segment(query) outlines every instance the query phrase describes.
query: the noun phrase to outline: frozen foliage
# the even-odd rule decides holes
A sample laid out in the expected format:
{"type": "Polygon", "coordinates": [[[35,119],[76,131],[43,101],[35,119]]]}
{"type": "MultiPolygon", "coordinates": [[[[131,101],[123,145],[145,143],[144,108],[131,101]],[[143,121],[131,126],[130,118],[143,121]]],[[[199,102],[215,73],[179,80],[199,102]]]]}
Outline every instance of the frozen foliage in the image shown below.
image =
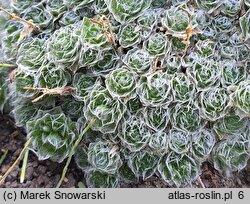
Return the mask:
{"type": "Polygon", "coordinates": [[[204,161],[210,161],[217,170],[228,173],[241,170],[246,166],[250,152],[250,51],[250,0],[170,0],[42,0],[10,0],[10,11],[27,20],[31,20],[41,29],[40,33],[27,29],[27,25],[23,22],[7,18],[4,13],[0,12],[0,111],[10,112],[19,127],[23,127],[32,141],[30,148],[41,160],[50,159],[57,162],[63,162],[68,156],[74,143],[85,128],[89,128],[74,155],[76,163],[84,174],[88,187],[118,187],[123,183],[130,183],[156,176],[169,184],[177,187],[192,184],[201,173],[200,168],[204,161]],[[17,69],[10,73],[2,66],[7,63],[16,65],[17,69]]]}

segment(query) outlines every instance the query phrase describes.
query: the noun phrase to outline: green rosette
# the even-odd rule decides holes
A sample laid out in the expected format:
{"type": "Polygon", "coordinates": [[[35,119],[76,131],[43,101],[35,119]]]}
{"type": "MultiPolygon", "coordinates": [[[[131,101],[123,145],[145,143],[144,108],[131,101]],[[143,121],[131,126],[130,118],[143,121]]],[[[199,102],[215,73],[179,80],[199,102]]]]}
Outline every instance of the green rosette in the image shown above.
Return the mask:
{"type": "Polygon", "coordinates": [[[111,174],[115,174],[118,170],[122,164],[122,161],[118,150],[118,146],[114,145],[111,143],[107,141],[98,141],[94,143],[90,143],[88,147],[88,161],[94,169],[98,170],[99,171],[111,174]]]}
{"type": "Polygon", "coordinates": [[[195,89],[195,85],[190,79],[190,78],[183,74],[180,74],[178,75],[172,79],[172,91],[174,99],[174,101],[184,103],[193,99],[196,90],[195,89]]]}
{"type": "Polygon", "coordinates": [[[141,39],[140,38],[140,34],[139,27],[136,26],[136,24],[129,24],[122,26],[119,33],[119,41],[120,45],[124,48],[127,48],[135,45],[139,43],[140,43],[141,39]]]}
{"type": "Polygon", "coordinates": [[[161,131],[154,133],[150,138],[149,142],[149,146],[156,155],[163,155],[167,153],[169,149],[169,145],[170,139],[169,135],[166,132],[161,131]]]}
{"type": "Polygon", "coordinates": [[[109,51],[104,51],[101,55],[101,59],[99,59],[97,63],[92,66],[90,68],[94,75],[101,76],[105,76],[111,71],[115,69],[118,65],[120,60],[117,54],[112,50],[107,50],[109,51]]]}
{"type": "Polygon", "coordinates": [[[145,120],[146,125],[155,131],[159,131],[164,130],[167,126],[169,122],[170,118],[169,112],[168,109],[166,109],[159,107],[154,107],[156,108],[151,107],[147,107],[142,110],[143,116],[142,114],[142,119],[145,120]]]}
{"type": "Polygon", "coordinates": [[[85,103],[88,98],[88,94],[94,89],[92,88],[96,86],[95,85],[99,83],[99,78],[94,76],[90,74],[77,73],[74,75],[73,84],[72,82],[74,89],[75,87],[75,91],[72,95],[76,98],[75,99],[79,101],[84,101],[85,103]]]}
{"type": "Polygon", "coordinates": [[[191,138],[190,133],[182,131],[183,130],[171,129],[169,133],[169,148],[178,154],[188,153],[191,146],[191,138]]]}
{"type": "Polygon", "coordinates": [[[62,113],[44,113],[40,112],[36,119],[31,120],[27,124],[27,130],[28,136],[33,138],[31,143],[30,148],[37,156],[39,160],[51,159],[52,161],[61,162],[68,156],[76,138],[76,125],[62,113]]]}
{"type": "Polygon", "coordinates": [[[122,128],[122,133],[119,135],[124,146],[124,147],[128,148],[131,152],[137,152],[144,148],[148,143],[151,134],[149,130],[144,122],[138,118],[138,116],[133,115],[132,117],[125,121],[121,128],[122,128]]]}
{"type": "Polygon", "coordinates": [[[72,33],[72,28],[69,26],[60,29],[54,32],[50,39],[49,39],[47,43],[48,59],[50,61],[67,66],[71,66],[78,60],[79,42],[78,36],[73,31],[72,33]]]}
{"type": "Polygon", "coordinates": [[[113,70],[115,71],[110,72],[110,74],[106,76],[105,83],[107,88],[110,93],[114,98],[118,98],[128,100],[136,97],[136,90],[137,82],[135,73],[134,73],[123,67],[124,68],[120,68],[113,70]]]}
{"type": "Polygon", "coordinates": [[[196,0],[197,5],[201,8],[208,12],[209,14],[216,10],[216,9],[220,7],[223,2],[224,1],[216,0],[205,0],[207,1],[201,0],[196,0]]]}
{"type": "Polygon", "coordinates": [[[122,103],[112,98],[112,97],[108,91],[108,90],[103,87],[99,85],[96,85],[90,94],[88,101],[86,105],[85,117],[89,120],[95,118],[95,122],[91,128],[96,131],[99,131],[103,133],[114,133],[116,129],[126,110],[126,106],[122,103]]]}
{"type": "Polygon", "coordinates": [[[166,106],[171,102],[172,98],[170,94],[171,89],[170,80],[167,74],[160,72],[156,72],[149,75],[141,77],[137,90],[137,94],[138,94],[142,103],[146,106],[154,106],[152,107],[162,106],[162,107],[166,106]]]}
{"type": "Polygon", "coordinates": [[[33,73],[29,73],[23,70],[19,69],[18,69],[15,75],[14,79],[14,83],[15,91],[23,97],[33,97],[36,93],[33,91],[27,90],[23,88],[27,87],[35,87],[37,84],[36,78],[37,80],[37,78],[35,74],[33,73]]]}
{"type": "Polygon", "coordinates": [[[223,61],[222,68],[222,77],[221,81],[223,86],[226,88],[232,86],[234,86],[238,84],[246,78],[246,68],[244,65],[242,66],[237,65],[237,63],[238,62],[229,60],[230,61],[223,61]]]}
{"type": "Polygon", "coordinates": [[[199,109],[200,109],[201,117],[209,121],[214,121],[225,116],[227,113],[226,107],[227,108],[229,104],[229,96],[225,89],[223,88],[219,88],[213,87],[215,88],[210,88],[209,90],[201,92],[199,99],[199,102],[196,104],[199,109]]]}
{"type": "Polygon", "coordinates": [[[221,7],[221,12],[225,15],[229,16],[229,17],[233,18],[237,16],[241,10],[241,6],[240,1],[232,0],[226,0],[228,1],[224,1],[221,7]]]}
{"type": "Polygon", "coordinates": [[[108,42],[101,25],[98,24],[91,21],[92,20],[84,16],[84,18],[79,28],[79,33],[82,44],[87,45],[90,47],[95,47],[99,49],[111,49],[111,47],[109,43],[108,42]]]}
{"type": "Polygon", "coordinates": [[[180,6],[172,6],[171,8],[167,10],[163,13],[163,17],[161,18],[161,22],[163,26],[164,27],[169,31],[175,33],[184,33],[186,32],[186,28],[189,26],[193,29],[197,27],[198,24],[197,24],[196,20],[195,15],[190,15],[187,13],[193,13],[189,9],[184,7],[184,9],[180,6]],[[183,10],[186,9],[187,11],[183,10]]]}
{"type": "Polygon", "coordinates": [[[248,150],[249,143],[249,139],[246,138],[244,134],[246,133],[242,133],[240,134],[232,135],[231,137],[216,144],[215,148],[213,150],[212,154],[212,158],[214,165],[215,169],[219,171],[223,171],[227,173],[237,171],[239,171],[245,167],[249,158],[249,148],[248,150]]]}
{"type": "Polygon", "coordinates": [[[134,154],[129,160],[129,163],[128,163],[134,174],[143,178],[143,180],[145,180],[153,175],[155,172],[157,165],[158,158],[151,152],[144,150],[134,154]]]}
{"type": "Polygon", "coordinates": [[[119,187],[118,178],[116,176],[108,174],[104,172],[102,172],[95,170],[91,170],[87,172],[85,178],[86,176],[86,180],[88,188],[115,188],[119,187]]]}
{"type": "Polygon", "coordinates": [[[105,0],[105,2],[107,5],[109,10],[113,15],[116,20],[120,23],[130,22],[133,21],[145,12],[145,10],[149,8],[151,4],[152,0],[105,0]]]}
{"type": "Polygon", "coordinates": [[[15,62],[16,60],[18,49],[20,43],[18,41],[20,37],[21,33],[24,28],[25,25],[21,22],[19,21],[15,21],[11,20],[6,23],[4,31],[1,34],[1,43],[3,59],[7,62],[15,62]]]}
{"type": "Polygon", "coordinates": [[[234,105],[240,109],[244,114],[249,115],[250,113],[250,82],[249,80],[241,82],[239,85],[238,85],[236,90],[232,95],[234,105]]]}
{"type": "Polygon", "coordinates": [[[240,20],[240,25],[242,32],[242,34],[245,39],[245,40],[250,39],[250,30],[249,26],[250,22],[250,10],[248,10],[241,18],[240,16],[239,22],[240,20]]]}
{"type": "Polygon", "coordinates": [[[221,71],[219,66],[218,63],[213,60],[204,60],[202,63],[202,59],[200,60],[194,64],[190,70],[187,70],[188,75],[193,79],[195,83],[198,90],[206,90],[214,86],[214,87],[219,86],[220,81],[219,80],[221,76],[221,71]]]}
{"type": "Polygon", "coordinates": [[[147,50],[150,55],[155,56],[164,56],[162,55],[166,54],[168,46],[169,46],[169,42],[166,36],[162,34],[156,33],[155,33],[151,35],[150,36],[146,41],[144,41],[143,45],[146,50],[147,50]]]}
{"type": "Polygon", "coordinates": [[[41,66],[45,59],[45,48],[44,46],[45,40],[37,38],[31,38],[33,39],[29,39],[29,41],[25,42],[23,42],[18,50],[17,63],[18,67],[19,67],[30,72],[36,72],[41,66]]]}
{"type": "Polygon", "coordinates": [[[202,128],[192,134],[191,151],[193,155],[197,160],[202,161],[206,160],[207,158],[211,152],[215,144],[216,140],[214,132],[211,130],[206,128],[202,128]]]}
{"type": "Polygon", "coordinates": [[[186,154],[177,154],[173,152],[172,152],[167,155],[163,157],[162,158],[159,163],[158,167],[158,171],[163,180],[167,182],[168,183],[176,185],[177,187],[184,186],[191,183],[199,174],[199,168],[196,162],[193,158],[186,154]]]}
{"type": "Polygon", "coordinates": [[[225,137],[228,137],[229,135],[238,133],[245,129],[248,123],[248,119],[246,118],[241,118],[241,117],[237,115],[237,110],[235,109],[231,109],[229,113],[222,118],[214,122],[213,127],[213,128],[219,137],[221,139],[225,137]]]}
{"type": "Polygon", "coordinates": [[[22,17],[27,20],[32,20],[32,22],[40,28],[40,29],[45,30],[50,28],[53,20],[53,17],[43,5],[44,4],[35,4],[37,5],[33,5],[25,10],[25,11],[21,13],[22,17]]]}
{"type": "Polygon", "coordinates": [[[203,122],[201,118],[199,109],[198,109],[191,104],[178,104],[171,109],[171,122],[174,127],[182,130],[186,132],[193,132],[199,129],[203,124],[203,122]]]}
{"type": "Polygon", "coordinates": [[[47,88],[51,89],[61,87],[59,88],[63,88],[68,85],[68,84],[71,80],[71,76],[69,72],[59,65],[59,66],[52,62],[48,62],[46,65],[46,63],[42,66],[38,75],[38,86],[42,88],[47,88]]]}
{"type": "Polygon", "coordinates": [[[139,74],[143,74],[152,70],[153,66],[153,59],[147,51],[141,49],[135,48],[133,49],[128,51],[128,53],[124,56],[123,60],[126,65],[132,70],[139,74]]]}

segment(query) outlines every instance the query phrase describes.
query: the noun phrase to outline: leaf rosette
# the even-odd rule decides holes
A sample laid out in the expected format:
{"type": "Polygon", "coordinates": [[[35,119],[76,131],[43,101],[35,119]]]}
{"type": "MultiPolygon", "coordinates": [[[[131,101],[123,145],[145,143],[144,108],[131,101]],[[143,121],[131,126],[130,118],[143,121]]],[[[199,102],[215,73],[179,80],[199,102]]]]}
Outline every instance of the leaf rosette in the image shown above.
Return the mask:
{"type": "Polygon", "coordinates": [[[47,46],[48,56],[48,60],[52,61],[56,63],[62,64],[67,66],[71,66],[72,65],[77,61],[78,57],[79,43],[78,36],[73,32],[71,27],[64,27],[54,32],[52,36],[48,41],[47,46]]]}
{"type": "Polygon", "coordinates": [[[95,66],[96,63],[98,63],[98,61],[102,60],[102,56],[100,51],[98,49],[85,46],[85,47],[83,46],[80,51],[79,57],[79,61],[78,66],[81,67],[88,67],[95,66]]]}
{"type": "Polygon", "coordinates": [[[242,32],[242,34],[245,39],[245,40],[250,39],[250,30],[249,26],[250,22],[250,10],[248,10],[241,18],[240,16],[239,22],[240,20],[240,25],[242,32]]]}
{"type": "Polygon", "coordinates": [[[214,146],[216,141],[214,133],[209,129],[205,128],[201,128],[201,129],[197,131],[192,134],[191,151],[195,158],[200,161],[203,161],[208,157],[212,150],[214,146]]]}
{"type": "Polygon", "coordinates": [[[16,60],[18,49],[19,43],[18,41],[20,37],[21,33],[24,28],[24,24],[22,23],[23,22],[10,20],[6,23],[4,31],[1,34],[1,46],[3,50],[3,59],[8,62],[15,62],[16,60]]]}
{"type": "Polygon", "coordinates": [[[168,45],[169,45],[169,42],[166,36],[162,34],[156,33],[155,33],[151,35],[150,36],[146,41],[144,41],[143,45],[146,50],[147,50],[150,55],[155,56],[161,56],[165,54],[166,54],[168,45]]]}
{"type": "Polygon", "coordinates": [[[103,87],[97,84],[90,94],[88,102],[86,103],[86,107],[85,116],[87,120],[92,120],[90,119],[95,118],[95,122],[91,128],[96,131],[99,131],[103,133],[114,133],[116,129],[118,124],[122,118],[126,110],[126,106],[122,103],[117,100],[113,99],[108,90],[103,87]]]}
{"type": "Polygon", "coordinates": [[[39,69],[43,62],[45,58],[45,47],[42,45],[45,43],[44,40],[42,40],[38,38],[32,38],[34,39],[29,39],[29,41],[25,42],[23,42],[18,50],[17,63],[18,66],[23,69],[29,71],[35,71],[35,72],[39,69]]]}
{"type": "Polygon", "coordinates": [[[39,28],[44,30],[49,29],[53,20],[53,17],[43,5],[44,4],[38,4],[30,7],[25,10],[24,11],[21,15],[22,15],[24,19],[28,20],[32,20],[33,23],[39,27],[39,28]]]}
{"type": "Polygon", "coordinates": [[[94,170],[91,170],[86,173],[86,182],[88,187],[91,188],[115,188],[119,187],[118,178],[116,176],[108,174],[107,173],[94,170]]]}
{"type": "Polygon", "coordinates": [[[35,87],[37,84],[37,78],[35,74],[33,73],[29,73],[23,70],[19,69],[15,75],[14,80],[15,91],[23,97],[31,97],[37,94],[32,91],[24,89],[24,87],[35,87]]]}
{"type": "Polygon", "coordinates": [[[145,10],[149,8],[151,4],[152,0],[105,0],[106,3],[110,12],[111,12],[116,20],[120,23],[130,22],[133,21],[145,12],[145,10]]]}
{"type": "Polygon", "coordinates": [[[135,45],[141,42],[139,27],[136,26],[136,24],[128,24],[123,26],[122,26],[119,33],[119,42],[123,48],[127,48],[135,45]]]}
{"type": "Polygon", "coordinates": [[[215,87],[211,88],[206,91],[201,92],[198,104],[196,104],[199,109],[200,109],[201,117],[209,121],[214,121],[225,116],[227,113],[226,108],[228,107],[229,103],[229,99],[228,94],[224,88],[218,88],[215,87]]]}
{"type": "Polygon", "coordinates": [[[122,99],[123,98],[127,100],[131,99],[136,97],[136,86],[137,84],[136,77],[135,73],[134,73],[123,67],[124,68],[119,68],[114,70],[108,75],[106,77],[105,83],[107,88],[110,93],[114,98],[118,98],[122,99]]]}
{"type": "Polygon", "coordinates": [[[154,174],[156,169],[158,158],[151,152],[144,150],[134,154],[129,160],[129,165],[132,170],[136,176],[137,175],[140,176],[145,180],[150,177],[154,174]]]}
{"type": "Polygon", "coordinates": [[[166,132],[160,131],[153,134],[152,135],[149,141],[149,146],[153,151],[156,155],[162,155],[168,152],[170,139],[168,134],[166,132]]]}
{"type": "Polygon", "coordinates": [[[65,5],[70,9],[74,8],[72,9],[77,10],[83,8],[87,6],[89,6],[89,4],[90,4],[95,0],[63,0],[63,4],[65,5]]]}
{"type": "Polygon", "coordinates": [[[242,169],[247,165],[247,161],[249,158],[249,153],[248,146],[249,140],[246,140],[242,134],[238,134],[236,135],[232,135],[231,137],[216,144],[215,148],[213,150],[212,154],[212,158],[214,165],[215,169],[219,171],[231,172],[238,171],[242,169]]]}
{"type": "Polygon", "coordinates": [[[237,110],[235,109],[231,109],[227,115],[220,119],[214,122],[213,128],[217,134],[221,139],[230,135],[233,134],[239,133],[240,131],[244,130],[248,123],[248,119],[246,118],[241,118],[241,117],[237,115],[237,110]]]}
{"type": "Polygon", "coordinates": [[[94,76],[90,74],[87,74],[77,73],[74,75],[73,84],[74,89],[75,87],[75,91],[73,94],[76,100],[81,101],[86,101],[88,98],[88,94],[94,89],[92,88],[96,86],[95,85],[99,83],[99,78],[94,76]]]}
{"type": "Polygon", "coordinates": [[[109,50],[102,53],[101,59],[98,59],[98,61],[95,65],[91,66],[91,71],[92,71],[94,75],[100,76],[104,76],[108,74],[109,72],[113,70],[118,66],[119,62],[119,58],[116,53],[112,50],[109,50]]]}
{"type": "Polygon", "coordinates": [[[74,11],[69,11],[65,12],[61,18],[59,20],[59,22],[58,20],[60,26],[63,27],[61,26],[66,26],[74,24],[80,21],[81,19],[81,17],[77,15],[74,11]]]}
{"type": "Polygon", "coordinates": [[[234,28],[234,24],[233,19],[230,18],[225,16],[220,16],[220,15],[215,18],[214,17],[213,25],[217,32],[217,34],[226,33],[227,33],[231,32],[234,28]]]}
{"type": "Polygon", "coordinates": [[[182,7],[178,6],[177,7],[173,6],[172,7],[164,12],[163,17],[164,18],[161,18],[162,25],[169,31],[173,32],[174,33],[180,33],[178,34],[185,33],[186,31],[186,29],[189,25],[191,29],[194,29],[198,25],[196,21],[195,15],[190,11],[185,8],[186,9],[182,9],[182,7]]]}
{"type": "Polygon", "coordinates": [[[199,41],[196,43],[196,47],[198,50],[198,52],[201,58],[207,58],[213,56],[215,53],[215,49],[217,44],[215,42],[208,39],[207,39],[203,41],[199,41]]]}
{"type": "Polygon", "coordinates": [[[223,61],[222,64],[222,84],[225,88],[236,85],[242,81],[246,78],[246,70],[245,66],[239,66],[236,61],[231,61],[231,60],[229,61],[223,61]]]}
{"type": "Polygon", "coordinates": [[[233,100],[236,107],[237,107],[241,110],[246,114],[249,115],[250,113],[250,81],[248,80],[246,81],[244,81],[239,84],[236,90],[233,94],[233,100]]]}
{"type": "Polygon", "coordinates": [[[164,130],[167,126],[169,122],[170,117],[168,109],[166,109],[159,107],[145,107],[142,111],[142,119],[144,119],[146,124],[152,129],[155,131],[159,131],[164,130]]]}
{"type": "Polygon", "coordinates": [[[60,18],[67,10],[67,7],[66,6],[62,0],[48,0],[46,6],[46,10],[48,10],[50,14],[56,18],[60,18]]]}
{"type": "Polygon", "coordinates": [[[87,45],[90,47],[94,47],[100,49],[111,49],[111,45],[110,47],[109,44],[103,30],[102,25],[99,24],[91,21],[92,20],[84,16],[84,18],[81,24],[80,22],[79,32],[80,38],[83,45],[87,45]]]}
{"type": "Polygon", "coordinates": [[[241,9],[241,6],[240,1],[234,0],[226,0],[228,1],[223,1],[223,3],[221,7],[221,11],[223,14],[228,16],[232,18],[237,16],[239,13],[241,9]]]}
{"type": "Polygon", "coordinates": [[[191,69],[187,71],[188,75],[192,77],[195,83],[198,90],[198,91],[202,90],[206,90],[210,88],[211,87],[215,87],[219,86],[220,81],[219,80],[221,76],[221,72],[218,63],[213,60],[204,60],[202,63],[202,58],[200,61],[195,63],[191,69]]]}
{"type": "Polygon", "coordinates": [[[171,102],[172,98],[170,94],[171,87],[170,83],[170,79],[169,79],[167,74],[160,72],[156,72],[149,75],[141,77],[137,91],[138,94],[142,103],[146,106],[151,106],[155,107],[160,106],[166,106],[171,102]]]}
{"type": "Polygon", "coordinates": [[[57,162],[61,162],[68,156],[71,149],[76,138],[76,125],[63,114],[61,113],[44,113],[40,112],[40,115],[38,112],[37,118],[32,120],[27,123],[27,127],[28,137],[33,137],[32,142],[30,148],[38,157],[40,161],[41,160],[50,159],[57,162]]]}
{"type": "Polygon", "coordinates": [[[199,173],[199,168],[196,162],[193,158],[186,154],[177,154],[173,152],[172,152],[167,155],[163,157],[162,158],[159,163],[158,168],[158,172],[159,172],[162,179],[171,184],[175,184],[178,187],[182,185],[186,185],[191,183],[196,177],[199,173]]]}
{"type": "Polygon", "coordinates": [[[145,123],[136,116],[134,115],[129,119],[125,121],[125,122],[122,126],[122,134],[120,135],[122,142],[126,148],[127,147],[131,152],[135,152],[139,151],[145,147],[148,143],[151,134],[145,123]]]}
{"type": "Polygon", "coordinates": [[[201,0],[196,0],[196,2],[200,8],[201,8],[208,12],[209,14],[213,12],[218,8],[219,8],[224,1],[218,0],[205,0],[207,1],[201,0]]]}
{"type": "Polygon", "coordinates": [[[120,157],[119,153],[117,149],[118,147],[107,141],[98,141],[94,143],[90,143],[88,149],[88,160],[92,167],[97,170],[103,172],[111,174],[115,174],[122,164],[122,161],[120,157]]]}
{"type": "Polygon", "coordinates": [[[169,131],[169,148],[178,154],[180,154],[187,153],[189,150],[191,146],[191,138],[190,133],[181,130],[173,129],[169,131]]]}
{"type": "Polygon", "coordinates": [[[131,69],[137,73],[139,74],[143,74],[150,71],[152,69],[153,65],[153,59],[147,51],[138,48],[134,48],[134,49],[127,51],[129,52],[125,55],[123,60],[126,65],[131,69]]]}
{"type": "Polygon", "coordinates": [[[180,74],[173,78],[171,82],[172,88],[172,90],[174,101],[183,103],[192,100],[194,97],[195,91],[195,86],[193,82],[187,76],[183,74],[180,74]]]}
{"type": "Polygon", "coordinates": [[[62,109],[63,113],[73,121],[77,121],[81,116],[82,118],[83,112],[84,104],[83,102],[74,100],[75,99],[71,96],[67,96],[69,97],[63,97],[61,103],[60,102],[60,106],[62,109]]]}
{"type": "Polygon", "coordinates": [[[172,108],[171,111],[171,122],[175,128],[177,128],[187,132],[193,132],[200,128],[201,127],[203,122],[200,116],[200,111],[192,105],[190,104],[178,104],[172,108]]]}
{"type": "Polygon", "coordinates": [[[41,68],[38,75],[38,86],[42,88],[50,88],[48,89],[59,88],[57,87],[63,88],[68,85],[68,84],[71,80],[71,76],[69,72],[59,65],[59,66],[52,62],[48,62],[47,64],[45,63],[41,68]]]}
{"type": "Polygon", "coordinates": [[[142,40],[144,40],[148,38],[153,31],[156,26],[158,22],[157,16],[157,12],[155,10],[147,9],[144,14],[137,19],[137,23],[140,28],[140,31],[142,40]]]}

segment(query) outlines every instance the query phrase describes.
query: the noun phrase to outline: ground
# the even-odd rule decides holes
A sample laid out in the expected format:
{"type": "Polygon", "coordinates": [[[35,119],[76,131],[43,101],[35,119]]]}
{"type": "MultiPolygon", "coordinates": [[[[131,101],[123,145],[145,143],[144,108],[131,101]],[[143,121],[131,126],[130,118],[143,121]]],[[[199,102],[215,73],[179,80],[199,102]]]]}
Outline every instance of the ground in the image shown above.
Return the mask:
{"type": "MultiPolygon", "coordinates": [[[[30,153],[27,168],[25,181],[21,184],[19,181],[21,163],[17,166],[14,169],[6,179],[4,184],[0,187],[13,188],[21,187],[25,188],[50,187],[55,187],[60,178],[61,173],[65,163],[60,164],[49,161],[38,161],[37,157],[34,154],[30,153]]],[[[26,140],[25,134],[22,129],[16,128],[13,121],[7,116],[0,115],[0,159],[4,151],[8,149],[8,153],[0,167],[0,175],[4,174],[14,161],[15,161],[22,149],[26,140]]],[[[224,175],[215,170],[209,162],[204,162],[202,169],[201,179],[205,186],[213,188],[217,187],[222,188],[227,187],[231,188],[250,187],[250,162],[249,160],[247,167],[240,172],[236,172],[229,176],[224,175]]],[[[78,183],[81,182],[85,184],[84,175],[75,165],[74,161],[72,161],[66,178],[61,187],[78,187],[78,183]]],[[[144,181],[142,181],[135,184],[122,184],[121,187],[136,188],[165,188],[169,186],[156,177],[154,177],[144,181]]],[[[195,182],[186,187],[201,187],[200,183],[195,182]]]]}

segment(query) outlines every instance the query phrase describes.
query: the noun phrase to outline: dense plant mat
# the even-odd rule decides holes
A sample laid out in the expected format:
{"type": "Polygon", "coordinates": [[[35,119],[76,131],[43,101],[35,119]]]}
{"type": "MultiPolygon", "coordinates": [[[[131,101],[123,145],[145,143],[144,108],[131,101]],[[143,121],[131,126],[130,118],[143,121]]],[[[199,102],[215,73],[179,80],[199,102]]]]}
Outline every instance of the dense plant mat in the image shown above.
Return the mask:
{"type": "Polygon", "coordinates": [[[228,174],[245,169],[250,153],[250,26],[249,0],[225,0],[221,1],[179,0],[166,1],[158,0],[65,0],[61,1],[55,0],[34,1],[28,0],[11,0],[8,8],[0,8],[1,33],[0,56],[0,109],[9,113],[15,120],[16,125],[25,129],[29,143],[28,149],[36,154],[39,160],[49,160],[60,163],[67,160],[63,174],[65,174],[72,155],[85,178],[88,187],[119,187],[123,183],[134,183],[156,177],[171,186],[187,186],[200,176],[202,163],[209,161],[217,171],[228,174]]]}

